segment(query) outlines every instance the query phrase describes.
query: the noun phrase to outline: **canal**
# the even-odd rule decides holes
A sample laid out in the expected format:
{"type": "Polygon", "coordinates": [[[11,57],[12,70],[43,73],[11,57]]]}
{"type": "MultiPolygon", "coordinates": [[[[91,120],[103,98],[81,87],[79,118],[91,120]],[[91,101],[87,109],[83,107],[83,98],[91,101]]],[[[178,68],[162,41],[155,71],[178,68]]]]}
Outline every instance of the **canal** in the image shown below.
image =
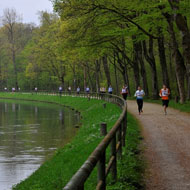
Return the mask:
{"type": "Polygon", "coordinates": [[[18,183],[26,178],[31,175],[34,171],[38,169],[42,163],[43,163],[52,156],[57,148],[63,147],[65,143],[69,142],[75,134],[76,134],[77,130],[75,126],[79,121],[79,116],[73,111],[67,108],[58,105],[33,102],[5,100],[0,100],[0,190],[10,190],[12,186],[18,183]]]}

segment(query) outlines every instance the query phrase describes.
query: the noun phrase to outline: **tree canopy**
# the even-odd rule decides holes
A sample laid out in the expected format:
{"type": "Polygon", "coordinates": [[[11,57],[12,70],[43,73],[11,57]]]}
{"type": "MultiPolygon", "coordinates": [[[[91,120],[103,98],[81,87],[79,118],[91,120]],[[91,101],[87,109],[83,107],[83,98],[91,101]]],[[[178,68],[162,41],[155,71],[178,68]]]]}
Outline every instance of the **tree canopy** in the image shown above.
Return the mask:
{"type": "Polygon", "coordinates": [[[112,85],[114,89],[115,93],[119,93],[121,87],[125,84],[127,84],[131,93],[140,85],[144,88],[146,95],[154,98],[158,98],[158,91],[164,83],[171,89],[173,97],[179,95],[181,103],[190,98],[190,33],[189,29],[190,9],[190,4],[188,0],[92,0],[52,0],[54,7],[55,13],[40,12],[40,26],[35,26],[28,24],[24,24],[17,19],[17,13],[11,15],[15,17],[13,26],[14,40],[11,40],[10,32],[6,18],[6,11],[4,15],[3,25],[0,29],[0,64],[1,81],[0,86],[2,89],[6,86],[10,88],[15,85],[15,78],[18,78],[18,86],[24,89],[34,89],[35,85],[40,89],[57,89],[61,84],[65,90],[70,85],[74,91],[79,86],[82,88],[89,85],[92,91],[99,91],[100,87],[112,85]],[[15,48],[15,58],[12,56],[15,48]]]}

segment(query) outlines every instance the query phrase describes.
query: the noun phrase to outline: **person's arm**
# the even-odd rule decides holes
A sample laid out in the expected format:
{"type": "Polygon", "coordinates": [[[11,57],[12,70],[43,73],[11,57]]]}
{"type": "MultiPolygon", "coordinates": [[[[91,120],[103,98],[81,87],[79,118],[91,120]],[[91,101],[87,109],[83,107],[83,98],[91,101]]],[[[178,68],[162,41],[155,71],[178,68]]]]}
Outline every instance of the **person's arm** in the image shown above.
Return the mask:
{"type": "Polygon", "coordinates": [[[145,93],[143,89],[143,98],[145,95],[145,93]]]}
{"type": "Polygon", "coordinates": [[[162,96],[161,89],[159,95],[161,98],[162,96]]]}
{"type": "Polygon", "coordinates": [[[138,96],[137,95],[135,91],[134,97],[138,96]]]}

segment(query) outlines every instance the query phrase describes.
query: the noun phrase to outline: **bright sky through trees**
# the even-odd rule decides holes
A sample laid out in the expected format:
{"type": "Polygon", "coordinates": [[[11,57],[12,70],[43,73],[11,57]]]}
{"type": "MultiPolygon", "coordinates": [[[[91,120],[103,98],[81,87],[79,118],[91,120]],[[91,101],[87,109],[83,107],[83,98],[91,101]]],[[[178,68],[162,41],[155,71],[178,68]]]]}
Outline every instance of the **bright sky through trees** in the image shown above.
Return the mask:
{"type": "Polygon", "coordinates": [[[22,15],[23,21],[25,23],[29,23],[33,22],[34,23],[39,24],[38,15],[38,11],[46,11],[51,12],[53,11],[53,7],[51,2],[49,1],[51,0],[5,0],[0,0],[0,18],[3,14],[3,10],[7,8],[15,8],[18,13],[18,14],[22,15]]]}

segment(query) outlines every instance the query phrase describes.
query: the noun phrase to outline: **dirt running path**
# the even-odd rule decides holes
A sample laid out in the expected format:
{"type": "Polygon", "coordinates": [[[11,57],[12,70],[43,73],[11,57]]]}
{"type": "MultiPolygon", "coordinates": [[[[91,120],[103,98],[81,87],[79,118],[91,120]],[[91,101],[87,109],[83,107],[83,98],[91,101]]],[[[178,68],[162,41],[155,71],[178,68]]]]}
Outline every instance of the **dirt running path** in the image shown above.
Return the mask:
{"type": "Polygon", "coordinates": [[[135,101],[128,101],[128,110],[139,120],[142,125],[145,147],[145,156],[148,162],[148,174],[146,182],[147,190],[190,190],[190,114],[183,113],[177,110],[172,109],[168,109],[168,114],[166,117],[163,113],[163,109],[160,105],[148,103],[144,103],[143,114],[139,116],[137,112],[137,106],[135,101]]]}

